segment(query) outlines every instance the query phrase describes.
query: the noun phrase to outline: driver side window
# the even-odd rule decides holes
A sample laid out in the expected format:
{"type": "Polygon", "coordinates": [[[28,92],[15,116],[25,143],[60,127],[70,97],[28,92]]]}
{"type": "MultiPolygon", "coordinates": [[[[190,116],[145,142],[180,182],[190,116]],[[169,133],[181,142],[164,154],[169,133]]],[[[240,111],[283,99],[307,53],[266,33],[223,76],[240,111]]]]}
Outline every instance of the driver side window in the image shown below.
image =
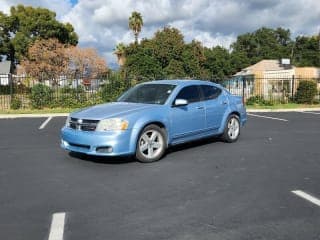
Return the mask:
{"type": "Polygon", "coordinates": [[[193,86],[188,86],[181,89],[176,98],[177,99],[184,99],[188,101],[188,103],[191,103],[200,101],[200,94],[199,89],[197,85],[191,85],[193,86]]]}

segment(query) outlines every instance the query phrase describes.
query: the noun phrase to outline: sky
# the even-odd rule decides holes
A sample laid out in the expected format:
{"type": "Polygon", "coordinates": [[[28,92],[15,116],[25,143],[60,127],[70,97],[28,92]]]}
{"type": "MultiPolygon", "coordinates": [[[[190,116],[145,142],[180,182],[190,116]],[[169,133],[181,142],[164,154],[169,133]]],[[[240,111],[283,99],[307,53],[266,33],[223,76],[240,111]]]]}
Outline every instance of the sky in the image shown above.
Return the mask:
{"type": "Polygon", "coordinates": [[[128,28],[128,19],[133,10],[142,13],[144,24],[139,38],[151,38],[157,30],[167,26],[177,27],[183,34],[187,43],[194,39],[201,41],[204,46],[211,47],[219,45],[228,48],[238,35],[254,31],[263,26],[273,28],[281,27],[290,29],[293,37],[300,35],[317,35],[320,30],[320,0],[314,0],[200,0],[160,0],[154,1],[146,0],[32,0],[0,0],[0,11],[9,13],[10,6],[21,4],[28,6],[44,7],[56,12],[58,21],[70,22],[79,36],[79,47],[95,47],[101,56],[105,58],[108,64],[112,68],[116,66],[116,58],[113,52],[116,45],[120,42],[127,44],[134,41],[134,36],[128,28]]]}

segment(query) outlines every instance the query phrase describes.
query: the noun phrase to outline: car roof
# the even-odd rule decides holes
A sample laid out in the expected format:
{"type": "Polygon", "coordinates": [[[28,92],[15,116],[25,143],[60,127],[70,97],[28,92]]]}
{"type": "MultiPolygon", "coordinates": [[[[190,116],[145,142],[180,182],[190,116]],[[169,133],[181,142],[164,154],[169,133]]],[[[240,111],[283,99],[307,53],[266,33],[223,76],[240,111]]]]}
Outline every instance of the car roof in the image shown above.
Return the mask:
{"type": "Polygon", "coordinates": [[[206,85],[213,85],[222,87],[221,86],[221,85],[211,82],[203,80],[189,80],[176,79],[172,80],[158,80],[142,83],[145,84],[171,84],[180,86],[197,85],[203,84],[206,85]]]}

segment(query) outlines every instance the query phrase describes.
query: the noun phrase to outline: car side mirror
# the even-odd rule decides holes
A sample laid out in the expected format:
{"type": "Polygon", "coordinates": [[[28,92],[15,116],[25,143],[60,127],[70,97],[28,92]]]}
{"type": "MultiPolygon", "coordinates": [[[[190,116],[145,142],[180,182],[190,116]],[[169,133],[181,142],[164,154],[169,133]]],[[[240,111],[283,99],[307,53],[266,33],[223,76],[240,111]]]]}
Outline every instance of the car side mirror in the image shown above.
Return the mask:
{"type": "Polygon", "coordinates": [[[188,101],[185,99],[176,99],[173,106],[175,107],[184,106],[188,105],[188,101]]]}

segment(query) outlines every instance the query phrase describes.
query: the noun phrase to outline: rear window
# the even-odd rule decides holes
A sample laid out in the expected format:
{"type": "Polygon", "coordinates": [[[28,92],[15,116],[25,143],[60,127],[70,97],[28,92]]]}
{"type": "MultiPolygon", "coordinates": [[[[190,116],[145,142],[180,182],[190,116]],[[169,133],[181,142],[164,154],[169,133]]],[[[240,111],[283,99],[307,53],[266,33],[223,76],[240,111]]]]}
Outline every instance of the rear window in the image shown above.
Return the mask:
{"type": "Polygon", "coordinates": [[[204,100],[210,100],[215,99],[221,94],[222,90],[219,88],[214,86],[206,85],[201,85],[201,88],[203,95],[204,100]]]}

